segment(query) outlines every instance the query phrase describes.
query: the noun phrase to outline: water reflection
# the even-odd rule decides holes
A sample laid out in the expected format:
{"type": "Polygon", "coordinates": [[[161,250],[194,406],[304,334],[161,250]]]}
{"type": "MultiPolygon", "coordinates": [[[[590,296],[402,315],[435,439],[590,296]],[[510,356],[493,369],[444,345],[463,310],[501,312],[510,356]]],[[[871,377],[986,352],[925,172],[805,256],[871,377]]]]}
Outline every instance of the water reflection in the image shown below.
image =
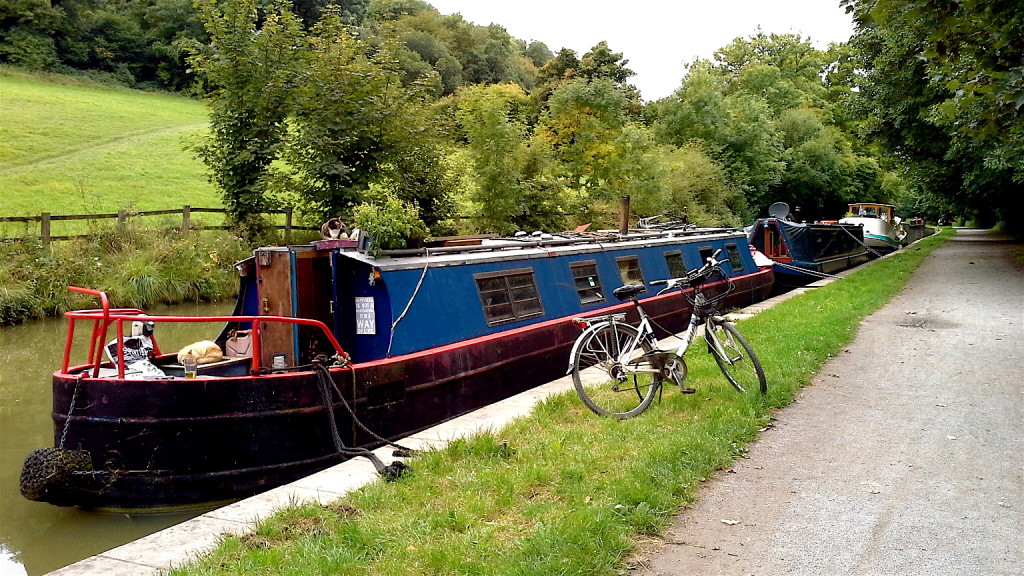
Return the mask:
{"type": "MultiPolygon", "coordinates": [[[[66,327],[64,319],[49,319],[18,326],[0,328],[0,576],[38,576],[198,515],[202,510],[179,514],[133,515],[94,512],[28,501],[20,495],[19,484],[20,469],[25,456],[34,449],[53,445],[51,374],[61,365],[66,327]]],[[[196,332],[196,327],[184,324],[162,323],[156,328],[161,350],[172,351],[193,342],[214,337],[221,326],[209,323],[196,332]]],[[[198,315],[229,315],[233,302],[211,305],[187,305],[149,310],[153,314],[198,315]]],[[[84,363],[88,332],[84,324],[76,329],[77,347],[72,356],[72,364],[84,363]]]]}

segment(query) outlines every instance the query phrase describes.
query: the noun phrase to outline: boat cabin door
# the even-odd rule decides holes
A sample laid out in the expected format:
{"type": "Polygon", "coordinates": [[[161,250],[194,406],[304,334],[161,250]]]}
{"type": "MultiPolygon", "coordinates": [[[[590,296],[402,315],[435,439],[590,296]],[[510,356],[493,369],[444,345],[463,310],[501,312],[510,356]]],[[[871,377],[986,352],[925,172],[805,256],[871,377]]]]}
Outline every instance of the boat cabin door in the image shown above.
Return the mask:
{"type": "Polygon", "coordinates": [[[766,221],[763,225],[764,234],[763,253],[770,258],[778,258],[788,256],[788,252],[780,229],[776,222],[766,221]]]}
{"type": "MultiPolygon", "coordinates": [[[[309,246],[259,248],[256,252],[256,275],[259,315],[310,318],[332,326],[331,301],[331,275],[329,257],[309,246]]],[[[309,363],[316,354],[324,353],[331,355],[333,351],[320,329],[279,322],[261,322],[261,352],[260,365],[270,367],[289,367],[309,363]]]]}

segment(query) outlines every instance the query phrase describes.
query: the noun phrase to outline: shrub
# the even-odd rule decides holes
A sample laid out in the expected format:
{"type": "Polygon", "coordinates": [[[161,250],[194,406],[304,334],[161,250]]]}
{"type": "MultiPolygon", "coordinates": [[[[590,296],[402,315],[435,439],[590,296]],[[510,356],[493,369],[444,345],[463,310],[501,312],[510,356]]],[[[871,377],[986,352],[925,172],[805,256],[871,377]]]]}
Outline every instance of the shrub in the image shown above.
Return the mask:
{"type": "Polygon", "coordinates": [[[186,301],[217,301],[231,296],[237,292],[237,275],[233,267],[236,262],[249,256],[249,251],[238,239],[219,233],[184,235],[178,230],[144,229],[129,226],[120,230],[110,228],[96,231],[96,235],[88,240],[57,242],[46,248],[34,239],[0,244],[0,323],[11,324],[46,315],[57,315],[71,309],[96,306],[96,302],[91,297],[70,292],[67,287],[74,285],[106,291],[112,306],[145,308],[161,303],[174,304],[186,301]]]}
{"type": "Polygon", "coordinates": [[[384,193],[375,202],[359,204],[354,210],[354,224],[369,235],[372,241],[372,249],[376,255],[382,250],[406,247],[412,240],[424,238],[428,231],[420,217],[418,208],[412,203],[403,202],[391,193],[384,193]]]}

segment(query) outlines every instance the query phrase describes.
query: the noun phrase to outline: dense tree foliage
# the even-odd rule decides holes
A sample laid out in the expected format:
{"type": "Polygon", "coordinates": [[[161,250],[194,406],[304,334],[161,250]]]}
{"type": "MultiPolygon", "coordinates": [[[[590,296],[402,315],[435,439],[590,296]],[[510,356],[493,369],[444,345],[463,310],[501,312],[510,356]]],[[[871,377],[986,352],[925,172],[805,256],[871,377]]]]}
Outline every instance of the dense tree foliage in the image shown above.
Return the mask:
{"type": "Polygon", "coordinates": [[[754,212],[762,214],[770,203],[783,200],[799,210],[800,219],[835,219],[843,215],[847,203],[855,201],[892,201],[894,191],[887,188],[884,171],[868,150],[854,144],[856,121],[844,107],[849,100],[850,90],[836,83],[850,68],[841,50],[820,51],[799,35],[758,33],[747,39],[738,39],[716,52],[713,59],[694,62],[676,95],[653,106],[658,118],[658,133],[662,141],[678,146],[694,141],[725,167],[734,183],[742,189],[754,212]]]}
{"type": "Polygon", "coordinates": [[[442,157],[427,128],[432,122],[423,86],[402,83],[402,73],[395,55],[399,48],[386,42],[371,46],[348,33],[339,10],[327,7],[320,21],[307,33],[298,18],[286,5],[262,12],[255,0],[232,0],[201,4],[211,40],[210,48],[192,60],[208,87],[211,112],[211,136],[196,148],[210,169],[214,183],[223,191],[225,206],[244,234],[253,239],[261,228],[255,216],[277,202],[292,202],[314,221],[337,215],[350,216],[353,207],[365,201],[369,189],[390,190],[401,201],[415,202],[429,225],[448,215],[450,189],[442,157]]]}
{"type": "Polygon", "coordinates": [[[870,118],[865,136],[881,143],[887,152],[908,168],[918,207],[933,215],[966,215],[976,217],[982,224],[1019,223],[1024,166],[1024,13],[1019,2],[965,0],[954,2],[927,0],[849,0],[845,3],[853,12],[858,29],[850,44],[860,57],[859,103],[870,118]]]}
{"type": "Polygon", "coordinates": [[[838,219],[851,201],[895,201],[910,215],[938,216],[967,211],[988,223],[1012,219],[1024,174],[1024,18],[1014,2],[911,0],[844,0],[858,23],[854,41],[820,50],[800,35],[756,33],[730,42],[708,59],[693,61],[673,96],[646,104],[630,81],[629,60],[602,41],[583,54],[516,39],[498,24],[474,25],[458,14],[443,15],[423,0],[139,0],[7,0],[0,4],[0,62],[47,70],[84,69],[130,85],[194,92],[207,98],[212,116],[210,137],[196,146],[236,223],[250,238],[260,234],[259,212],[287,203],[313,222],[331,216],[368,218],[407,209],[433,231],[513,231],[614,224],[620,196],[631,195],[637,216],[674,210],[704,225],[745,225],[774,201],[787,201],[802,219],[838,219]]]}
{"type": "Polygon", "coordinates": [[[289,9],[272,12],[261,19],[254,0],[240,0],[218,4],[210,0],[200,4],[211,39],[209,48],[192,59],[209,88],[211,119],[210,137],[196,149],[210,170],[211,180],[223,193],[225,207],[246,238],[256,239],[263,228],[258,215],[269,208],[267,192],[272,188],[271,167],[281,156],[281,147],[287,133],[290,101],[302,73],[300,59],[305,50],[299,20],[289,9]]]}
{"type": "Polygon", "coordinates": [[[191,84],[186,61],[188,52],[207,40],[199,12],[190,0],[63,0],[56,2],[45,0],[6,0],[0,4],[0,61],[34,69],[59,71],[82,70],[110,78],[127,85],[182,90],[191,84]]]}

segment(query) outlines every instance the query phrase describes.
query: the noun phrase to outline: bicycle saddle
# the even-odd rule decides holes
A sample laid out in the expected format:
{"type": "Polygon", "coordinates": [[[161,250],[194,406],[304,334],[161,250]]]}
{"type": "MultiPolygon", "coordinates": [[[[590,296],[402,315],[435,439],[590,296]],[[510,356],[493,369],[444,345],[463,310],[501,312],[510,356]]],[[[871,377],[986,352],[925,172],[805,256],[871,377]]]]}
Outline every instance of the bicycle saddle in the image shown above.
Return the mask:
{"type": "Polygon", "coordinates": [[[627,284],[614,290],[613,293],[619,300],[626,300],[646,291],[646,287],[644,285],[632,284],[627,284]]]}

